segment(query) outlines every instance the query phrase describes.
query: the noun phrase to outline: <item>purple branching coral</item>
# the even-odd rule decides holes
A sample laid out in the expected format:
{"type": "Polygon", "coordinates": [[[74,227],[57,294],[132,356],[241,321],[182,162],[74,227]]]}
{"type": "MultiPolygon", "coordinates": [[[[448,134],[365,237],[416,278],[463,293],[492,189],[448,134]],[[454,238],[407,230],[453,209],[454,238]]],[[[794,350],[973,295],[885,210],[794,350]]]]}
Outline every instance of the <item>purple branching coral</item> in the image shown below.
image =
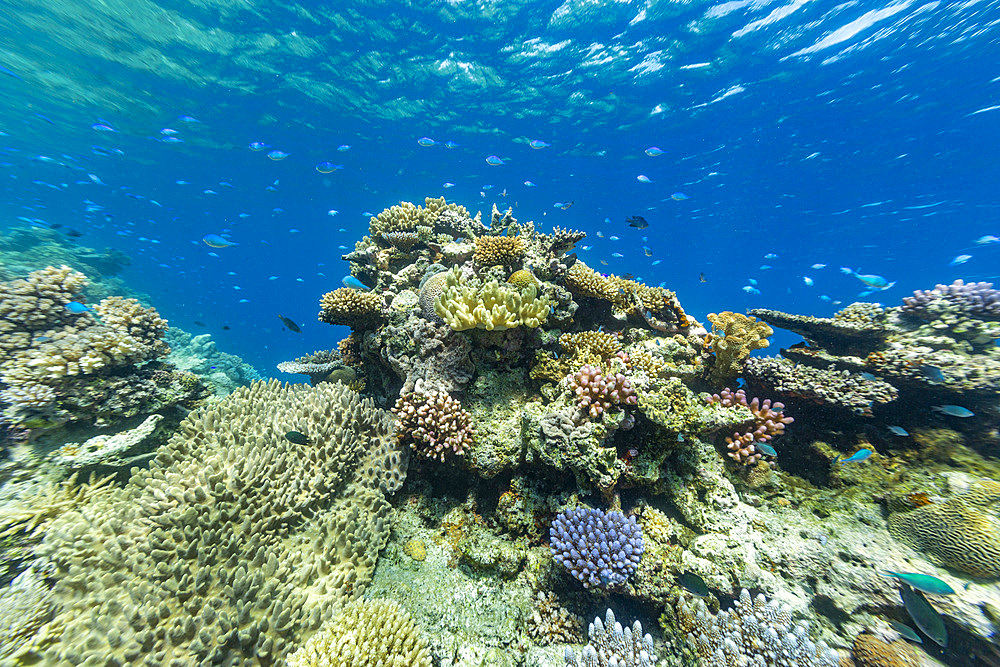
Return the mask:
{"type": "Polygon", "coordinates": [[[585,588],[614,586],[624,582],[636,569],[644,549],[642,530],[633,517],[626,518],[621,512],[606,512],[597,509],[577,508],[563,511],[556,516],[550,528],[550,547],[554,560],[566,567],[575,578],[582,582],[585,588]]]}
{"type": "Polygon", "coordinates": [[[578,372],[568,377],[568,383],[576,398],[578,409],[593,418],[599,417],[606,411],[615,406],[624,405],[635,405],[638,401],[633,384],[627,377],[620,373],[605,377],[599,368],[589,365],[584,365],[578,372]]]}
{"type": "Polygon", "coordinates": [[[782,434],[786,425],[795,421],[792,417],[783,415],[784,404],[780,402],[772,403],[770,399],[761,400],[756,397],[749,401],[743,389],[734,392],[726,387],[721,393],[712,395],[707,399],[709,403],[718,403],[723,407],[743,406],[748,408],[755,417],[748,430],[734,432],[733,436],[727,436],[726,441],[730,456],[734,461],[748,465],[755,465],[764,454],[756,444],[770,442],[774,437],[782,434]]]}
{"type": "Polygon", "coordinates": [[[430,392],[425,394],[411,393],[400,397],[392,409],[397,418],[396,427],[397,438],[402,442],[407,442],[414,451],[423,456],[443,461],[448,451],[461,455],[471,444],[474,433],[471,417],[462,407],[459,401],[444,392],[430,392]]]}
{"type": "Polygon", "coordinates": [[[952,306],[968,315],[983,318],[1000,318],[1000,290],[993,289],[993,283],[983,282],[964,283],[960,278],[950,285],[937,284],[933,290],[916,290],[913,296],[903,298],[904,305],[900,309],[901,313],[924,319],[936,316],[937,305],[952,306]]]}

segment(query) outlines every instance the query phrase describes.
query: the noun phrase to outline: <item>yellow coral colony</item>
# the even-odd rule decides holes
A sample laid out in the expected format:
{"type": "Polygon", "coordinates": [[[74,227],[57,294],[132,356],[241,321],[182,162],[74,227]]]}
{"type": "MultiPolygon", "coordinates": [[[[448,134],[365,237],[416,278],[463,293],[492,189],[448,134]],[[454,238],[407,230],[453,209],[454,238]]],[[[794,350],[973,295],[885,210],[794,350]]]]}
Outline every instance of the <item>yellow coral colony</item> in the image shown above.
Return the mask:
{"type": "Polygon", "coordinates": [[[481,266],[493,266],[498,265],[509,266],[522,260],[526,252],[526,246],[521,236],[480,236],[475,239],[476,248],[474,256],[475,263],[481,266]]]}
{"type": "Polygon", "coordinates": [[[711,372],[711,380],[718,382],[734,377],[739,374],[743,363],[753,350],[762,349],[769,345],[767,337],[773,335],[773,329],[765,323],[757,321],[756,318],[729,311],[724,311],[717,314],[711,313],[707,316],[713,328],[706,338],[706,347],[714,354],[715,364],[711,372]]]}
{"type": "Polygon", "coordinates": [[[368,292],[346,288],[339,288],[323,295],[321,302],[321,310],[318,316],[319,320],[331,324],[349,326],[353,329],[360,330],[373,328],[379,325],[384,319],[384,300],[382,296],[373,292],[368,292]]]}
{"type": "Polygon", "coordinates": [[[502,330],[522,325],[533,329],[545,322],[551,307],[551,301],[546,298],[537,298],[537,290],[532,284],[521,290],[493,281],[482,284],[466,281],[460,269],[456,267],[449,272],[434,305],[435,313],[457,332],[475,328],[490,330],[502,330]]]}

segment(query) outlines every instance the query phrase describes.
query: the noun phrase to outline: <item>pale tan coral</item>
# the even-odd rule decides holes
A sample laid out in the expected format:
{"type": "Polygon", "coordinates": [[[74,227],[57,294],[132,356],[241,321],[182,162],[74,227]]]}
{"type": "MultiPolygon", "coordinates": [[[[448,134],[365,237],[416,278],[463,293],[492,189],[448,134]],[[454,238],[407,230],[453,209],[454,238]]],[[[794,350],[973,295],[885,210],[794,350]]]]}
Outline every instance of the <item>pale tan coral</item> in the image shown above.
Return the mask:
{"type": "Polygon", "coordinates": [[[522,326],[534,329],[544,323],[551,308],[551,301],[544,297],[538,299],[536,287],[530,286],[521,290],[492,281],[483,284],[466,280],[457,267],[447,273],[439,295],[435,301],[435,313],[453,329],[459,331],[475,328],[490,330],[501,330],[522,326]]]}
{"type": "Polygon", "coordinates": [[[520,290],[530,286],[539,286],[540,284],[537,278],[533,275],[531,271],[527,269],[523,269],[516,271],[508,277],[507,282],[520,290]]]}
{"type": "Polygon", "coordinates": [[[296,652],[288,656],[286,666],[291,667],[431,667],[431,660],[427,647],[408,613],[395,602],[387,599],[371,599],[352,602],[334,616],[296,652]]]}
{"type": "Polygon", "coordinates": [[[710,372],[710,379],[714,382],[720,382],[738,375],[745,361],[753,350],[765,348],[770,344],[766,337],[773,335],[773,329],[764,322],[759,322],[756,318],[729,311],[724,311],[717,314],[711,313],[707,316],[712,325],[712,330],[705,338],[705,346],[714,355],[714,363],[710,372]]]}
{"type": "Polygon", "coordinates": [[[407,452],[392,435],[391,417],[337,383],[309,387],[269,382],[241,388],[221,402],[190,414],[146,470],[135,470],[128,484],[52,521],[40,551],[55,565],[53,599],[57,606],[55,622],[65,628],[59,642],[47,648],[40,660],[46,664],[121,664],[151,661],[167,665],[276,663],[342,605],[363,593],[388,537],[391,508],[384,496],[400,488],[405,474],[407,452]],[[293,443],[284,435],[292,429],[308,436],[308,444],[293,443]]]}
{"type": "Polygon", "coordinates": [[[577,261],[568,269],[565,279],[567,287],[575,294],[588,297],[596,298],[615,303],[619,296],[614,286],[605,278],[581,261],[577,261]]]}
{"type": "Polygon", "coordinates": [[[652,329],[663,331],[674,330],[691,326],[694,322],[683,310],[674,292],[660,287],[651,287],[630,279],[612,275],[602,276],[581,261],[577,261],[566,271],[565,282],[570,291],[577,295],[599,299],[610,302],[616,315],[620,317],[630,316],[641,318],[649,324],[652,329]]]}
{"type": "Polygon", "coordinates": [[[567,610],[553,593],[540,591],[536,595],[531,616],[527,619],[527,634],[542,646],[556,643],[571,644],[581,643],[583,623],[581,618],[567,610]]]}
{"type": "Polygon", "coordinates": [[[480,236],[475,239],[476,250],[474,256],[475,263],[481,266],[492,266],[499,265],[508,266],[523,260],[526,250],[526,245],[520,235],[516,236],[480,236]]]}
{"type": "Polygon", "coordinates": [[[319,320],[331,324],[348,326],[356,330],[370,329],[378,326],[385,320],[383,296],[373,292],[357,290],[346,288],[339,288],[323,295],[321,302],[321,310],[318,316],[319,320]]]}
{"type": "Polygon", "coordinates": [[[475,430],[470,415],[462,407],[460,402],[446,393],[434,391],[425,393],[414,392],[400,397],[392,409],[397,418],[396,429],[398,441],[406,443],[420,455],[444,461],[447,453],[462,454],[471,446],[475,430]]]}
{"type": "Polygon", "coordinates": [[[126,334],[133,340],[143,346],[143,357],[149,359],[161,357],[171,352],[168,346],[162,339],[168,328],[168,322],[159,316],[155,309],[143,307],[137,299],[113,296],[101,300],[94,308],[103,324],[118,332],[126,334]]]}
{"type": "Polygon", "coordinates": [[[592,359],[596,357],[602,362],[608,361],[621,351],[621,343],[619,337],[613,333],[597,331],[585,331],[583,332],[562,334],[559,339],[560,346],[565,353],[578,358],[583,363],[592,363],[592,359]]]}

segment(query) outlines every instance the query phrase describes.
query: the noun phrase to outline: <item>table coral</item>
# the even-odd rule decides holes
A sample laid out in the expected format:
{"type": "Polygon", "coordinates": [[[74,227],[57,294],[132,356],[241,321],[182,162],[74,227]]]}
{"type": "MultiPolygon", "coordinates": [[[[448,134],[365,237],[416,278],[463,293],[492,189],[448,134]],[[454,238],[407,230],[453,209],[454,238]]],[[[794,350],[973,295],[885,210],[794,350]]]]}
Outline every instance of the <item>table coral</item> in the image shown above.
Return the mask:
{"type": "Polygon", "coordinates": [[[339,288],[323,295],[321,302],[321,310],[318,316],[319,321],[337,325],[345,325],[357,330],[371,329],[384,322],[384,298],[375,292],[356,290],[348,288],[339,288]]]}
{"type": "Polygon", "coordinates": [[[621,512],[604,512],[597,509],[577,508],[563,511],[556,516],[549,531],[550,547],[554,560],[562,565],[587,588],[604,588],[621,584],[634,572],[640,560],[644,547],[642,530],[633,517],[626,518],[621,512]]]}
{"type": "Polygon", "coordinates": [[[597,616],[588,629],[588,644],[578,658],[570,648],[565,649],[565,667],[650,667],[657,663],[657,657],[653,649],[652,637],[648,633],[644,635],[639,621],[635,621],[631,627],[621,625],[609,607],[603,621],[597,616]]]}
{"type": "Polygon", "coordinates": [[[318,632],[309,638],[303,647],[287,657],[287,667],[340,667],[344,665],[352,667],[431,667],[431,661],[426,644],[408,613],[394,601],[386,599],[352,601],[325,623],[318,632]]]}
{"type": "Polygon", "coordinates": [[[729,311],[724,311],[717,314],[711,313],[707,316],[712,325],[711,331],[705,339],[705,347],[711,352],[714,362],[709,371],[709,380],[717,383],[737,376],[752,351],[765,348],[770,344],[767,338],[773,334],[773,330],[765,322],[759,322],[756,318],[729,311]]]}
{"type": "Polygon", "coordinates": [[[446,393],[433,391],[425,394],[415,392],[400,397],[392,409],[397,419],[396,430],[399,441],[408,444],[417,454],[430,458],[444,461],[447,453],[462,455],[471,444],[475,432],[469,414],[462,408],[461,403],[446,393]]]}
{"type": "Polygon", "coordinates": [[[392,437],[391,417],[340,385],[290,386],[273,381],[239,389],[222,402],[192,413],[146,469],[135,471],[127,485],[61,516],[49,526],[41,550],[55,566],[53,596],[57,609],[53,625],[64,629],[59,641],[44,650],[46,664],[132,662],[151,655],[163,664],[235,663],[280,660],[307,631],[315,630],[334,608],[362,594],[370,578],[379,552],[388,539],[390,507],[384,496],[397,490],[405,477],[407,454],[392,437]],[[309,435],[309,444],[295,444],[284,436],[289,429],[309,435]]]}
{"type": "MultiPolygon", "coordinates": [[[[339,370],[350,370],[346,368],[339,351],[323,350],[288,361],[282,362],[277,365],[277,370],[284,373],[308,375],[310,384],[315,385],[321,382],[333,380],[337,380],[330,376],[339,370]]],[[[354,373],[351,369],[351,374],[346,383],[354,379],[354,373]]],[[[342,373],[340,377],[345,377],[342,373]]]]}

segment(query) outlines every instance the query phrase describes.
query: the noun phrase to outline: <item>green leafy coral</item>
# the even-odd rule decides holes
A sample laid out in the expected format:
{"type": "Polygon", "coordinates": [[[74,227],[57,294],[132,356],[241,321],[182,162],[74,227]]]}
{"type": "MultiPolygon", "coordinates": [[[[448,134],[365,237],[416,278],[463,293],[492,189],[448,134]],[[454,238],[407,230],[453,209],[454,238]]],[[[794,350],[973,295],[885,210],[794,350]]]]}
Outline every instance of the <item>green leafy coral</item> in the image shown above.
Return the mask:
{"type": "Polygon", "coordinates": [[[477,328],[490,331],[510,329],[520,326],[535,328],[544,323],[553,303],[546,297],[538,298],[536,286],[530,285],[521,290],[492,280],[484,283],[466,278],[458,267],[448,272],[434,305],[436,314],[454,330],[459,331],[477,328]]]}

